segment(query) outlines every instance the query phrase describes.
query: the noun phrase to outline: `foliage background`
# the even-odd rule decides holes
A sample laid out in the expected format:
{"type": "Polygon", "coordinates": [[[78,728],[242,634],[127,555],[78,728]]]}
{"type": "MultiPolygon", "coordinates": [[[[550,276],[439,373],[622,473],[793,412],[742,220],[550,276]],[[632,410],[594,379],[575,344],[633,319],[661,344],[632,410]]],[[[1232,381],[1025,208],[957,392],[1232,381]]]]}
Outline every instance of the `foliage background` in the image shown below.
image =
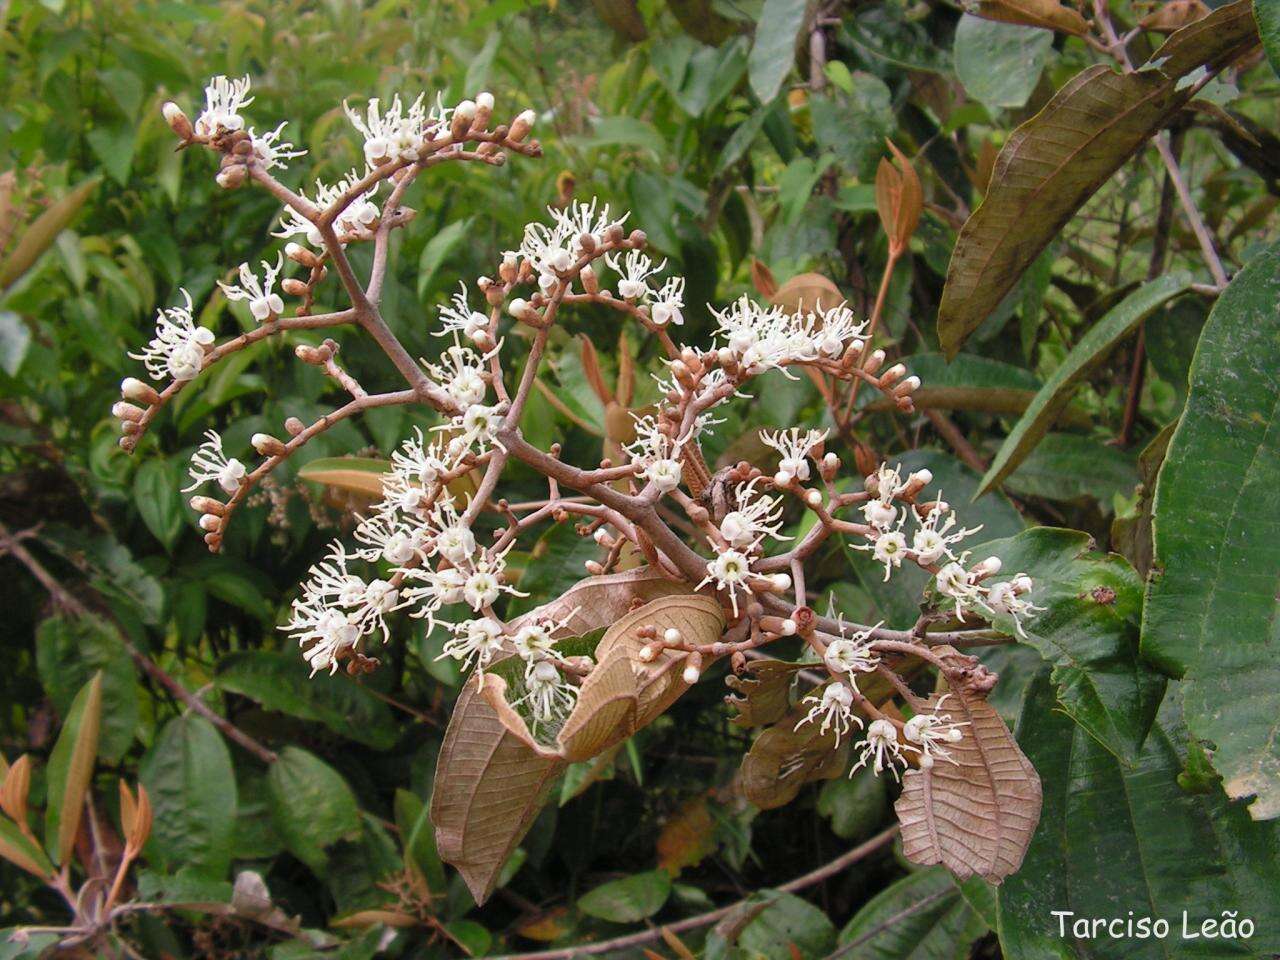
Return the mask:
{"type": "MultiPolygon", "coordinates": [[[[868,312],[887,255],[870,186],[888,136],[909,152],[933,202],[889,289],[886,328],[928,386],[954,387],[959,444],[928,417],[865,420],[860,440],[879,453],[929,465],[953,503],[967,503],[979,478],[961,459],[990,461],[1016,419],[995,399],[1037,390],[1096,321],[1146,277],[1157,236],[1169,243],[1169,267],[1205,272],[1184,221],[1157,228],[1162,177],[1153,151],[1141,152],[1099,191],[947,368],[933,323],[958,225],[983,196],[999,144],[1095,55],[1083,43],[1044,31],[1000,30],[944,4],[825,4],[826,68],[802,45],[751,43],[755,21],[786,14],[782,3],[401,2],[15,2],[4,2],[0,158],[14,176],[5,213],[15,232],[73,192],[84,204],[0,301],[0,519],[11,532],[40,527],[27,545],[61,582],[119,622],[126,640],[283,759],[271,773],[138,669],[112,627],[72,623],[11,557],[0,559],[6,669],[0,676],[0,753],[47,758],[76,690],[103,669],[105,707],[96,792],[104,819],[115,823],[115,777],[148,784],[158,818],[137,882],[145,899],[227,898],[237,870],[258,870],[277,904],[311,929],[387,901],[380,883],[412,860],[436,877],[433,850],[405,848],[460,678],[416,622],[403,622],[374,676],[306,682],[302,661],[273,630],[298,580],[353,504],[290,475],[235,526],[221,556],[206,554],[178,490],[186,457],[214,422],[236,450],[257,430],[324,411],[324,378],[269,341],[239,354],[175,404],[132,459],[119,453],[109,408],[155,313],[185,286],[204,310],[201,323],[230,331],[251,322],[213,291],[230,266],[265,255],[276,206],[262,194],[217,189],[207,155],[177,152],[157,107],[170,96],[189,108],[210,74],[253,74],[257,117],[289,117],[292,138],[311,152],[289,175],[332,178],[359,159],[339,102],[402,90],[441,90],[447,103],[489,88],[502,115],[535,106],[546,157],[493,170],[440,168],[409,199],[419,218],[402,234],[383,310],[411,351],[431,352],[434,311],[461,278],[483,274],[547,204],[593,195],[624,208],[689,280],[688,339],[708,332],[703,306],[753,291],[754,260],[780,280],[811,270],[833,278],[856,308],[868,312]]],[[[607,763],[574,769],[511,865],[509,882],[479,911],[456,880],[444,881],[432,910],[476,954],[614,935],[650,915],[672,920],[753,896],[768,907],[742,919],[735,949],[771,957],[819,956],[862,936],[878,956],[998,956],[1031,956],[1062,949],[1001,925],[1012,901],[907,865],[887,850],[795,896],[760,894],[831,859],[893,822],[885,785],[859,777],[804,789],[792,805],[762,812],[746,803],[733,776],[751,735],[730,723],[714,675],[607,763]],[[927,905],[882,929],[902,907],[927,905]]],[[[1187,371],[1211,302],[1190,295],[1156,311],[1146,325],[1145,383],[1126,428],[1132,340],[1098,359],[1056,427],[1004,483],[965,512],[995,540],[1037,523],[1081,529],[1134,564],[1126,625],[1111,631],[1149,714],[1165,680],[1136,655],[1140,579],[1149,566],[1153,474],[1188,395],[1187,371]]],[[[1012,727],[1026,695],[1060,726],[1018,730],[1051,792],[1055,776],[1094,779],[1104,822],[1135,783],[1177,784],[1167,803],[1130,804],[1123,836],[1105,840],[1069,823],[1071,871],[1090,879],[1085,850],[1144,845],[1181,816],[1182,842],[1222,845],[1227,900],[1197,900],[1216,913],[1251,883],[1275,879],[1276,832],[1226,802],[1197,742],[1183,731],[1174,682],[1146,750],[1142,720],[1127,762],[1102,750],[1058,714],[1036,650],[1018,645],[989,655],[1004,677],[994,699],[1012,727]]],[[[1280,169],[1275,76],[1262,62],[1217,96],[1225,105],[1179,117],[1182,165],[1232,271],[1276,239],[1280,169]]],[[[573,458],[598,458],[606,411],[584,375],[580,344],[564,334],[524,428],[539,446],[560,440],[573,458]]],[[[245,921],[180,913],[140,919],[130,933],[145,956],[302,956],[317,950],[245,921]]],[[[823,424],[824,408],[811,384],[777,379],[757,403],[734,410],[709,455],[752,458],[746,425],[823,424]]],[[[885,587],[859,558],[836,551],[823,558],[821,580],[849,616],[870,621],[914,616],[912,593],[885,587]]],[[[523,588],[546,597],[575,580],[595,547],[553,526],[526,556],[523,588]]],[[[395,408],[330,430],[306,456],[387,452],[419,421],[395,408]]],[[[61,906],[47,889],[5,864],[0,875],[0,925],[57,922],[61,906]]],[[[606,317],[581,320],[610,378],[623,348],[654,370],[648,344],[621,343],[606,317]]],[[[394,374],[355,341],[345,355],[370,390],[391,385],[394,374]]],[[[320,955],[372,956],[385,931],[334,930],[345,945],[320,955]]],[[[458,953],[416,928],[398,936],[391,956],[458,953]]],[[[530,476],[507,496],[542,495],[530,476]]],[[[44,797],[42,763],[31,791],[35,808],[44,797]]],[[[1117,6],[1127,23],[1148,11],[1117,6]]],[[[706,948],[728,951],[724,930],[706,948]]]]}

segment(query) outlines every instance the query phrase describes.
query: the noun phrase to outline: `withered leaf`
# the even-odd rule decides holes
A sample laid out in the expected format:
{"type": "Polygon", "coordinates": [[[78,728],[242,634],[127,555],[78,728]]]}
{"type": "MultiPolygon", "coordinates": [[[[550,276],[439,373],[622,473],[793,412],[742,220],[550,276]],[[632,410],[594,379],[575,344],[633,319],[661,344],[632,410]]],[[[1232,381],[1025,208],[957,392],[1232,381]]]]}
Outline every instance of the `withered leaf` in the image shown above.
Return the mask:
{"type": "Polygon", "coordinates": [[[972,10],[977,16],[992,20],[1065,32],[1082,37],[1088,32],[1087,23],[1079,13],[1055,0],[979,0],[976,10],[972,10]]]}
{"type": "Polygon", "coordinates": [[[739,726],[748,728],[768,725],[780,721],[790,707],[789,690],[796,673],[804,668],[804,664],[775,660],[754,660],[748,662],[746,669],[749,676],[727,676],[725,683],[739,695],[726,697],[726,703],[738,712],[730,721],[739,726]]]}
{"type": "Polygon", "coordinates": [[[646,566],[623,572],[590,577],[580,580],[559,597],[523,615],[512,622],[512,630],[525,623],[545,619],[558,621],[568,618],[564,626],[552,635],[556,640],[585,635],[615,623],[631,612],[633,606],[662,597],[692,593],[688,584],[672,580],[652,567],[646,566]]]}
{"type": "Polygon", "coordinates": [[[876,204],[882,227],[889,239],[890,248],[896,255],[905,250],[918,225],[923,209],[923,193],[920,181],[909,159],[891,140],[886,142],[898,163],[896,167],[887,159],[881,159],[875,179],[876,204]]]}
{"type": "MultiPolygon", "coordinates": [[[[992,706],[970,689],[957,687],[941,708],[962,726],[962,740],[946,746],[956,763],[940,760],[928,769],[912,769],[903,775],[903,792],[894,806],[901,825],[904,856],[921,865],[943,864],[960,880],[976,875],[997,884],[1018,869],[1039,819],[1042,795],[1039,777],[992,706]]],[[[925,709],[931,709],[938,702],[934,697],[925,709]]]]}
{"type": "Polygon", "coordinates": [[[807,312],[830,309],[846,300],[832,280],[818,273],[803,273],[792,277],[780,286],[769,298],[770,303],[790,313],[801,311],[807,312]]]}

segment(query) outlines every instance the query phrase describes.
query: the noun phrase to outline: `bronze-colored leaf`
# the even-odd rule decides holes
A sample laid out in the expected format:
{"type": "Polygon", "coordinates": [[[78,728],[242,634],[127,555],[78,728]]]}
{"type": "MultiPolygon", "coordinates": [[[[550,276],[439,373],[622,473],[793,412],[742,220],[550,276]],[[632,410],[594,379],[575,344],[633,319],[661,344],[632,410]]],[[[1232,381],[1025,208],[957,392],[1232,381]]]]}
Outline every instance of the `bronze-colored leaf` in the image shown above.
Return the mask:
{"type": "MultiPolygon", "coordinates": [[[[946,746],[956,763],[940,760],[929,769],[911,769],[903,775],[903,792],[894,806],[901,825],[904,856],[913,862],[926,865],[942,863],[960,880],[976,875],[997,884],[1019,868],[1039,818],[1042,800],[1040,779],[993,707],[983,699],[980,678],[969,685],[957,681],[941,710],[963,725],[961,741],[946,746]]],[[[939,654],[960,656],[953,649],[941,647],[939,654]]]]}
{"type": "Polygon", "coordinates": [[[918,225],[923,208],[923,191],[918,177],[910,161],[892,141],[885,141],[898,163],[897,168],[887,159],[881,159],[875,179],[875,192],[877,209],[882,226],[889,239],[890,250],[897,256],[905,250],[918,225]]]}
{"type": "Polygon", "coordinates": [[[705,796],[697,796],[685,802],[665,823],[656,842],[657,864],[673,876],[678,876],[685,867],[695,866],[717,849],[715,822],[709,810],[705,796]]]}
{"type": "Polygon", "coordinates": [[[59,864],[66,864],[75,842],[97,753],[102,707],[102,673],[98,672],[78,693],[68,713],[61,733],[49,761],[48,787],[49,799],[46,815],[45,844],[59,864]]]}
{"type": "Polygon", "coordinates": [[[778,290],[778,284],[770,268],[761,261],[753,257],[750,266],[750,271],[752,283],[757,292],[766,299],[772,299],[778,290]]]}
{"type": "Polygon", "coordinates": [[[19,279],[53,243],[58,235],[71,221],[96,188],[99,178],[95,177],[80,184],[69,193],[48,207],[24,232],[8,257],[0,265],[0,290],[6,289],[19,279]]]}
{"type": "Polygon", "coordinates": [[[32,838],[18,829],[16,825],[0,816],[0,856],[22,869],[42,879],[47,880],[54,875],[54,870],[44,852],[32,838]]]}
{"type": "Polygon", "coordinates": [[[341,929],[362,928],[380,925],[396,928],[408,928],[420,925],[421,921],[413,916],[394,909],[380,909],[372,908],[358,911],[332,920],[329,926],[341,929]]]}
{"type": "Polygon", "coordinates": [[[794,276],[781,285],[769,299],[770,304],[781,307],[789,313],[802,312],[812,312],[833,308],[846,300],[832,280],[818,273],[803,273],[794,276]]]}
{"type": "Polygon", "coordinates": [[[1057,0],[979,0],[977,8],[971,11],[978,16],[992,20],[1059,31],[1079,36],[1085,35],[1088,31],[1088,25],[1082,16],[1074,10],[1064,6],[1057,0]]]}
{"type": "Polygon", "coordinates": [[[688,584],[670,579],[654,568],[646,566],[628,571],[585,578],[579,581],[559,597],[517,618],[511,625],[514,630],[524,623],[542,619],[559,621],[567,618],[565,625],[552,636],[557,640],[585,635],[615,623],[631,612],[633,607],[661,597],[691,593],[688,584]]]}
{"type": "Polygon", "coordinates": [[[739,695],[726,696],[726,703],[738,712],[730,722],[745,728],[764,726],[780,721],[790,707],[789,691],[796,674],[806,665],[778,660],[754,660],[748,662],[746,669],[749,676],[727,676],[725,683],[739,695]]]}
{"type": "Polygon", "coordinates": [[[121,777],[119,785],[120,820],[122,833],[127,840],[133,832],[137,819],[137,801],[125,780],[121,777]]]}
{"type": "Polygon", "coordinates": [[[29,755],[24,754],[10,766],[3,776],[3,784],[0,788],[0,809],[15,822],[24,833],[29,830],[27,815],[27,801],[30,785],[30,773],[31,763],[29,755]]]}
{"type": "Polygon", "coordinates": [[[1145,29],[1158,32],[1171,33],[1203,18],[1211,12],[1208,6],[1201,0],[1170,0],[1139,21],[1139,25],[1145,29]]]}
{"type": "Polygon", "coordinates": [[[969,334],[988,317],[1014,284],[1088,198],[1192,98],[1194,85],[1181,85],[1182,79],[1203,65],[1215,70],[1247,52],[1258,40],[1249,0],[1235,0],[1172,35],[1142,70],[1121,75],[1105,64],[1092,65],[1068,82],[1038,114],[1014,131],[998,156],[987,195],[962,228],[953,251],[938,316],[939,342],[948,357],[953,357],[969,334]]]}

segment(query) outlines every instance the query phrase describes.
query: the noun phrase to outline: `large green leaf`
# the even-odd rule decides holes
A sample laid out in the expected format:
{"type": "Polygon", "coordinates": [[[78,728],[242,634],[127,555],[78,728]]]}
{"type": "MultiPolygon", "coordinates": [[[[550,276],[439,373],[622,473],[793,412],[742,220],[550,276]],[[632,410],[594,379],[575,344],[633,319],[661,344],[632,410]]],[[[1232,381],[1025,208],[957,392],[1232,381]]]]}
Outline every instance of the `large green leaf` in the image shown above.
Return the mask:
{"type": "MultiPolygon", "coordinates": [[[[1005,574],[1027,572],[1036,584],[1028,599],[1046,609],[1024,622],[1025,640],[1053,665],[1052,680],[1056,685],[1061,708],[1114,755],[1129,763],[1136,759],[1164,694],[1165,678],[1142,664],[1138,648],[1143,582],[1123,557],[1093,551],[1091,538],[1083,532],[1037,527],[1010,539],[985,545],[983,549],[1001,558],[1005,574]]],[[[1014,632],[1012,623],[997,616],[996,623],[1014,632]]]]}
{"type": "Polygon", "coordinates": [[[387,706],[359,684],[344,676],[321,674],[309,678],[305,663],[300,656],[268,651],[236,651],[222,658],[218,664],[214,682],[222,689],[252,698],[267,709],[321,723],[337,734],[380,750],[390,749],[397,737],[395,723],[387,706]]]}
{"type": "Polygon", "coordinates": [[[930,867],[913,873],[889,885],[863,906],[840,932],[839,945],[849,948],[848,956],[868,960],[966,960],[972,944],[987,931],[987,924],[968,904],[948,872],[943,867],[930,867]]]}
{"type": "Polygon", "coordinates": [[[671,893],[671,882],[669,874],[664,870],[654,870],[607,882],[595,888],[578,899],[577,906],[582,912],[594,917],[618,923],[634,923],[647,918],[658,912],[665,903],[671,893]]]}
{"type": "Polygon", "coordinates": [[[116,763],[132,743],[139,718],[137,682],[133,663],[118,633],[106,622],[85,618],[51,617],[41,622],[36,635],[36,660],[41,684],[58,711],[66,715],[79,689],[101,671],[103,710],[99,733],[98,756],[108,763],[116,763]]]}
{"type": "Polygon", "coordinates": [[[221,736],[208,720],[189,713],[166,723],[140,767],[139,777],[150,795],[155,819],[147,851],[150,862],[173,870],[183,869],[218,881],[224,877],[231,860],[237,813],[237,787],[229,751],[221,736]]]}
{"type": "MultiPolygon", "coordinates": [[[[821,909],[793,894],[772,890],[761,890],[749,897],[740,909],[747,915],[758,910],[737,935],[737,944],[749,957],[770,960],[793,960],[826,957],[834,946],[836,934],[833,923],[821,909]],[[760,911],[759,904],[768,904],[760,911]]],[[[709,942],[707,956],[713,955],[709,942]]]]}
{"type": "Polygon", "coordinates": [[[1263,46],[1268,60],[1274,72],[1280,77],[1280,0],[1254,0],[1253,8],[1263,46]]]}
{"type": "Polygon", "coordinates": [[[355,840],[361,833],[361,823],[356,799],[349,786],[338,772],[314,755],[296,746],[287,746],[268,772],[268,784],[272,818],[288,850],[318,874],[324,872],[328,859],[325,849],[342,840],[355,840]]]}
{"type": "Polygon", "coordinates": [[[1004,955],[1022,960],[1183,957],[1270,957],[1280,950],[1280,916],[1275,909],[1275,891],[1280,888],[1280,838],[1276,824],[1252,822],[1239,805],[1230,804],[1216,784],[1202,796],[1185,793],[1176,780],[1185,762],[1179,752],[1185,739],[1177,715],[1180,690],[1171,690],[1135,769],[1126,770],[1111,754],[1059,712],[1052,682],[1043,673],[1031,686],[1018,730],[1018,740],[1043,779],[1044,805],[1041,820],[1021,870],[999,888],[999,933],[1004,955]],[[1171,929],[1168,938],[1075,939],[1067,917],[1067,938],[1059,937],[1058,919],[1050,911],[1067,911],[1084,918],[1164,919],[1171,929]],[[1249,941],[1184,941],[1180,939],[1183,910],[1193,930],[1206,918],[1222,919],[1224,909],[1252,919],[1257,929],[1249,941]]]}
{"type": "Polygon", "coordinates": [[[1004,483],[1005,488],[1014,494],[1069,501],[1094,498],[1103,511],[1110,511],[1113,499],[1118,494],[1131,495],[1139,480],[1135,456],[1097,438],[1063,433],[1048,433],[1004,483]]]}
{"type": "Polygon", "coordinates": [[[1155,573],[1149,587],[1142,632],[1142,651],[1173,675],[1186,679],[1187,727],[1213,749],[1213,765],[1225,777],[1227,793],[1234,798],[1257,796],[1249,810],[1260,819],[1280,815],[1280,642],[1275,625],[1280,582],[1280,320],[1276,305],[1280,282],[1280,245],[1272,245],[1247,265],[1218,300],[1205,327],[1192,368],[1188,401],[1157,482],[1154,510],[1155,573]]]}
{"type": "Polygon", "coordinates": [[[962,15],[956,29],[953,49],[956,72],[967,94],[991,110],[1003,108],[1022,108],[1034,90],[1053,48],[1053,32],[1032,27],[983,19],[967,13],[962,15]]]}
{"type": "Polygon", "coordinates": [[[102,677],[99,672],[79,690],[65,718],[61,732],[50,756],[47,771],[47,799],[44,842],[49,855],[56,864],[66,865],[78,831],[97,753],[102,710],[102,677]]]}
{"type": "Polygon", "coordinates": [[[1255,43],[1257,35],[1248,0],[1236,0],[1172,35],[1142,70],[1122,75],[1106,64],[1090,66],[1064,85],[1045,108],[1011,134],[998,156],[986,196],[963,226],[954,249],[938,315],[938,337],[944,353],[954,355],[967,336],[989,316],[1024,272],[1088,198],[1192,97],[1191,87],[1180,88],[1182,78],[1206,64],[1214,68],[1232,60],[1255,43]]]}
{"type": "Polygon", "coordinates": [[[145,524],[152,534],[169,550],[183,532],[183,507],[178,493],[182,484],[177,472],[166,459],[154,458],[143,463],[136,474],[133,487],[134,501],[145,524]]]}
{"type": "Polygon", "coordinates": [[[1002,445],[982,481],[978,491],[979,496],[995,487],[1017,468],[1041,440],[1070,400],[1075,387],[1127,336],[1154,310],[1187,289],[1192,281],[1189,274],[1173,273],[1141,286],[1104,315],[1075,345],[1037,394],[1002,445]]]}
{"type": "Polygon", "coordinates": [[[751,88],[763,104],[773,100],[793,66],[798,35],[804,23],[807,0],[764,0],[748,60],[748,75],[751,88]]]}

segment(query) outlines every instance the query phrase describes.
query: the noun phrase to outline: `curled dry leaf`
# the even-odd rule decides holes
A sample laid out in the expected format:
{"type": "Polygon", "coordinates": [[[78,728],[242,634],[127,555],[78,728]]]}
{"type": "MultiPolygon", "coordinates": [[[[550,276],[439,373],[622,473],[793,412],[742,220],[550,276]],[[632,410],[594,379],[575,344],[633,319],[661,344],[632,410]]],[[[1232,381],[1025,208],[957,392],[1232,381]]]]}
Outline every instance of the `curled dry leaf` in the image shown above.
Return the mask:
{"type": "Polygon", "coordinates": [[[882,158],[878,167],[875,182],[876,205],[881,223],[889,240],[891,255],[898,256],[905,250],[918,225],[923,208],[923,193],[920,181],[909,159],[891,141],[885,140],[900,167],[896,167],[886,158],[882,158]]]}
{"type": "Polygon", "coordinates": [[[746,669],[748,676],[727,676],[725,682],[737,695],[725,696],[726,703],[738,712],[730,722],[745,728],[764,726],[780,721],[790,707],[789,690],[796,673],[804,668],[804,664],[775,660],[754,660],[748,662],[746,669]]]}
{"type": "Polygon", "coordinates": [[[24,754],[12,764],[4,775],[3,784],[0,788],[0,809],[16,823],[23,832],[29,831],[27,816],[27,801],[30,785],[30,769],[31,763],[29,755],[24,754]]]}
{"type": "Polygon", "coordinates": [[[694,643],[714,642],[723,628],[723,616],[715,600],[680,592],[689,590],[648,569],[585,579],[557,600],[525,615],[570,618],[557,639],[581,635],[612,623],[596,650],[597,665],[582,686],[577,706],[562,729],[557,746],[551,749],[534,741],[523,721],[500,696],[505,683],[493,672],[471,678],[464,687],[449,724],[438,761],[431,811],[440,856],[458,869],[478,903],[491,893],[501,867],[531,826],[554,780],[572,759],[585,759],[622,740],[663,712],[687,688],[677,668],[678,655],[668,652],[652,663],[640,663],[638,653],[645,641],[634,633],[641,625],[676,626],[694,643]],[[635,601],[647,601],[641,608],[628,612],[635,601]]]}
{"type": "Polygon", "coordinates": [[[973,14],[986,19],[1058,31],[1080,36],[1088,33],[1088,25],[1079,13],[1055,0],[980,0],[974,5],[967,5],[966,9],[973,14]]]}
{"type": "Polygon", "coordinates": [[[120,807],[120,819],[127,850],[130,856],[136,855],[143,847],[151,832],[152,820],[151,804],[145,787],[139,782],[136,799],[125,781],[121,779],[119,783],[120,807]]]}
{"type": "MultiPolygon", "coordinates": [[[[955,683],[941,710],[961,725],[962,740],[946,746],[956,763],[941,760],[928,769],[911,769],[903,775],[903,792],[894,806],[901,825],[904,856],[921,865],[943,864],[960,880],[976,875],[997,884],[1018,869],[1039,819],[1042,799],[1039,777],[996,712],[984,699],[990,674],[972,665],[971,659],[945,646],[937,650],[948,664],[947,677],[955,683]]],[[[938,699],[931,698],[924,709],[935,707],[938,699]]]]}
{"type": "Polygon", "coordinates": [[[1157,32],[1170,33],[1210,15],[1210,8],[1201,0],[1170,0],[1142,19],[1139,23],[1143,28],[1157,32]]]}

